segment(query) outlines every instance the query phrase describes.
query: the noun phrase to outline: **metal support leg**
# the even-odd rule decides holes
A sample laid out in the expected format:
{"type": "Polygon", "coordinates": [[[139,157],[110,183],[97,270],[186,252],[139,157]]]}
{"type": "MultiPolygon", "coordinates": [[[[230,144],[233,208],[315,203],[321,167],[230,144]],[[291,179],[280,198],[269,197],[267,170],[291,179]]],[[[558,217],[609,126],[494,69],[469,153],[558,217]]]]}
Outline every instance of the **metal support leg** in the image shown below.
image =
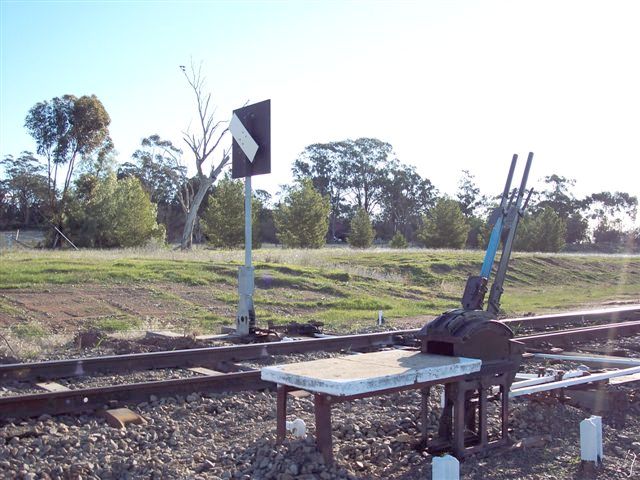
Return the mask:
{"type": "Polygon", "coordinates": [[[477,405],[473,398],[475,394],[475,389],[470,389],[465,391],[465,422],[467,430],[471,432],[477,432],[476,426],[477,424],[477,405]]]}
{"type": "Polygon", "coordinates": [[[286,427],[287,405],[287,393],[288,389],[287,386],[278,384],[277,387],[277,409],[276,413],[277,429],[277,442],[280,443],[284,441],[286,434],[286,427]]]}
{"type": "Polygon", "coordinates": [[[509,403],[509,389],[506,383],[500,384],[501,398],[501,411],[502,423],[501,430],[502,440],[506,441],[508,437],[508,425],[509,403]]]}
{"type": "Polygon", "coordinates": [[[479,418],[478,431],[481,448],[487,447],[488,442],[488,437],[487,404],[487,396],[488,392],[487,389],[481,386],[478,391],[479,391],[479,418]]]}
{"type": "Polygon", "coordinates": [[[458,458],[462,458],[464,454],[465,416],[465,392],[460,384],[456,384],[454,391],[455,398],[454,413],[454,429],[452,445],[453,451],[458,458]]]}
{"type": "Polygon", "coordinates": [[[322,394],[314,394],[316,430],[316,440],[318,449],[323,456],[327,464],[333,463],[332,441],[331,424],[331,408],[330,397],[322,394]]]}
{"type": "Polygon", "coordinates": [[[443,439],[449,441],[451,440],[451,424],[452,420],[453,396],[453,384],[447,383],[445,386],[443,394],[444,396],[444,407],[441,415],[438,432],[438,436],[443,439]]]}
{"type": "Polygon", "coordinates": [[[429,412],[428,401],[430,394],[430,387],[426,387],[421,389],[421,417],[420,421],[421,435],[421,440],[426,441],[427,437],[428,414],[429,412]]]}

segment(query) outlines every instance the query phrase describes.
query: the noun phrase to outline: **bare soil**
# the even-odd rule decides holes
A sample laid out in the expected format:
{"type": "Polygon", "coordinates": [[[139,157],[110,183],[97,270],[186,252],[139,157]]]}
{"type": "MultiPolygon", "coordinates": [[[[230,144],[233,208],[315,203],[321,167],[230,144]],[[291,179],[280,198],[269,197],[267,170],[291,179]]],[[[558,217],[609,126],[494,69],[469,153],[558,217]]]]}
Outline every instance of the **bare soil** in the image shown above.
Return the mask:
{"type": "Polygon", "coordinates": [[[228,306],[214,297],[211,287],[199,286],[185,286],[173,284],[152,285],[154,286],[123,286],[79,285],[49,286],[45,288],[22,289],[18,291],[4,291],[0,297],[18,312],[12,313],[0,310],[0,327],[8,327],[20,321],[35,321],[45,329],[70,332],[83,326],[89,321],[107,317],[122,316],[132,316],[144,321],[156,321],[161,324],[172,323],[191,316],[190,310],[194,305],[212,310],[217,309],[227,312],[228,306]]]}

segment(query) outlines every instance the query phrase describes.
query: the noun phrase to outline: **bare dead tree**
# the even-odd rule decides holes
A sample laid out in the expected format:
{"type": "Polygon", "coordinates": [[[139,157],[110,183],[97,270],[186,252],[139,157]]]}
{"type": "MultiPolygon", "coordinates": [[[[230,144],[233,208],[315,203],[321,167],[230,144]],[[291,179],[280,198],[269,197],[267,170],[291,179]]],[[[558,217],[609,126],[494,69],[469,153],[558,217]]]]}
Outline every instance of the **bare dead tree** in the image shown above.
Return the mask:
{"type": "Polygon", "coordinates": [[[206,194],[230,159],[230,148],[224,149],[218,162],[212,157],[228,130],[228,121],[214,121],[215,108],[210,107],[211,94],[204,91],[205,80],[201,73],[201,66],[196,70],[192,62],[190,72],[183,66],[180,67],[195,95],[198,114],[198,125],[195,133],[188,130],[182,133],[184,140],[193,154],[196,168],[196,174],[193,187],[186,184],[182,193],[181,205],[186,215],[186,219],[181,242],[181,250],[190,249],[192,245],[194,227],[200,205],[206,194]],[[210,167],[207,172],[204,165],[210,159],[210,167]]]}

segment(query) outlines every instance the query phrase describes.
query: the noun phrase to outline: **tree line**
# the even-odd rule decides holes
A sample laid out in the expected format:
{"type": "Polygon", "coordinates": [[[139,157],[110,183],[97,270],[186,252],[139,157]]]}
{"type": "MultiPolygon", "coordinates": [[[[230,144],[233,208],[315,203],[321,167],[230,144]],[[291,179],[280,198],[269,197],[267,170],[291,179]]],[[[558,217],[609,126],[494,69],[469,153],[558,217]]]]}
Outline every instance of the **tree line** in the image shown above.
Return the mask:
{"type": "MultiPolygon", "coordinates": [[[[25,126],[35,141],[36,153],[26,152],[0,160],[0,228],[46,228],[48,247],[61,245],[60,230],[78,246],[95,247],[135,246],[151,242],[179,242],[183,249],[195,242],[206,242],[217,248],[235,248],[244,244],[243,183],[228,176],[229,149],[220,147],[227,131],[226,123],[214,120],[201,73],[192,68],[191,72],[183,71],[194,98],[200,122],[197,131],[183,133],[187,152],[156,134],[142,139],[138,150],[126,161],[119,164],[109,132],[110,117],[97,97],[68,95],[37,103],[26,115],[25,126]],[[196,171],[189,177],[188,160],[196,171]]],[[[396,158],[391,145],[373,137],[308,145],[291,166],[295,184],[283,187],[274,198],[266,190],[253,192],[254,247],[269,242],[291,247],[316,248],[332,242],[364,248],[376,243],[402,248],[412,245],[434,248],[483,248],[488,238],[487,218],[496,207],[498,196],[480,191],[471,172],[462,170],[455,195],[442,194],[430,180],[396,158]]],[[[631,227],[637,211],[637,198],[624,192],[598,192],[579,198],[573,192],[575,180],[554,174],[545,177],[540,191],[534,192],[517,236],[515,249],[529,251],[575,251],[640,252],[640,231],[631,227]]]]}

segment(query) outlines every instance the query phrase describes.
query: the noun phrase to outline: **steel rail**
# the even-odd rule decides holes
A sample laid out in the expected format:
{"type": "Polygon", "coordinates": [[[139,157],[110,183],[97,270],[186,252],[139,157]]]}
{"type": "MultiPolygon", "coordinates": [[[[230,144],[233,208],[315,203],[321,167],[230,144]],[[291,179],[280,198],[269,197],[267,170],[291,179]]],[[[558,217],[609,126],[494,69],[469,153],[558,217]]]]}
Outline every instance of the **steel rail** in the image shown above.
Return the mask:
{"type": "Polygon", "coordinates": [[[259,370],[244,372],[234,373],[212,376],[199,376],[187,378],[96,387],[58,392],[52,392],[4,397],[0,397],[0,419],[34,417],[45,413],[52,415],[93,411],[113,406],[118,402],[126,403],[137,402],[148,402],[150,395],[164,396],[186,395],[196,392],[216,393],[264,389],[276,387],[272,383],[261,380],[259,370]]]}
{"type": "MultiPolygon", "coordinates": [[[[273,388],[273,384],[261,380],[259,370],[244,372],[237,372],[218,375],[90,388],[65,391],[13,396],[0,398],[0,419],[36,416],[46,413],[59,414],[93,410],[117,403],[148,401],[150,395],[167,396],[197,392],[227,392],[273,388]]],[[[391,332],[276,343],[227,347],[217,347],[169,352],[158,352],[109,357],[100,357],[67,361],[44,362],[32,365],[41,369],[36,371],[50,379],[55,377],[51,371],[46,370],[45,366],[53,364],[58,366],[56,372],[64,371],[81,360],[98,362],[94,364],[87,362],[94,372],[114,366],[98,361],[104,358],[117,359],[124,357],[125,361],[117,364],[118,368],[127,367],[137,360],[147,364],[150,358],[155,359],[150,368],[165,368],[195,364],[201,366],[207,364],[207,359],[202,360],[201,355],[208,355],[211,362],[218,352],[227,361],[251,359],[274,355],[322,350],[359,349],[389,345],[399,342],[401,335],[412,335],[417,329],[391,332]]],[[[587,339],[640,334],[640,321],[581,328],[517,338],[528,346],[560,342],[564,343],[587,339]]],[[[0,365],[0,367],[21,367],[16,371],[21,372],[30,364],[0,365]]],[[[132,370],[140,370],[142,366],[138,362],[132,370]]],[[[5,372],[12,372],[11,368],[5,368],[5,372]]],[[[83,373],[87,375],[87,369],[83,367],[83,373]]],[[[221,361],[219,356],[214,360],[221,361]]]]}
{"type": "Polygon", "coordinates": [[[619,322],[621,321],[640,320],[640,305],[634,305],[630,306],[618,307],[605,309],[589,310],[549,314],[530,317],[521,317],[501,320],[501,322],[512,328],[531,327],[541,327],[561,325],[569,323],[584,322],[611,321],[619,322]]]}
{"type": "MultiPolygon", "coordinates": [[[[216,369],[220,363],[253,360],[270,356],[319,351],[334,351],[346,349],[356,350],[397,344],[401,337],[414,335],[419,329],[410,329],[367,334],[336,336],[298,341],[216,347],[209,347],[193,349],[81,358],[40,362],[0,365],[0,382],[17,381],[47,380],[116,372],[155,369],[202,366],[216,369]]],[[[546,326],[581,320],[602,321],[619,319],[640,318],[640,306],[607,309],[500,320],[511,327],[524,326],[546,326]]]]}
{"type": "Polygon", "coordinates": [[[588,341],[592,340],[611,339],[623,336],[632,336],[636,334],[640,334],[640,320],[578,328],[533,335],[516,337],[516,340],[523,343],[528,347],[538,347],[544,345],[560,346],[578,342],[588,341]]]}
{"type": "Polygon", "coordinates": [[[413,335],[418,329],[365,334],[338,336],[315,339],[308,339],[289,342],[280,342],[200,348],[194,349],[93,357],[49,361],[34,363],[24,363],[0,365],[0,381],[24,381],[67,378],[103,373],[141,370],[200,366],[214,368],[220,363],[253,360],[271,356],[318,351],[357,350],[400,344],[403,336],[413,335]]]}

